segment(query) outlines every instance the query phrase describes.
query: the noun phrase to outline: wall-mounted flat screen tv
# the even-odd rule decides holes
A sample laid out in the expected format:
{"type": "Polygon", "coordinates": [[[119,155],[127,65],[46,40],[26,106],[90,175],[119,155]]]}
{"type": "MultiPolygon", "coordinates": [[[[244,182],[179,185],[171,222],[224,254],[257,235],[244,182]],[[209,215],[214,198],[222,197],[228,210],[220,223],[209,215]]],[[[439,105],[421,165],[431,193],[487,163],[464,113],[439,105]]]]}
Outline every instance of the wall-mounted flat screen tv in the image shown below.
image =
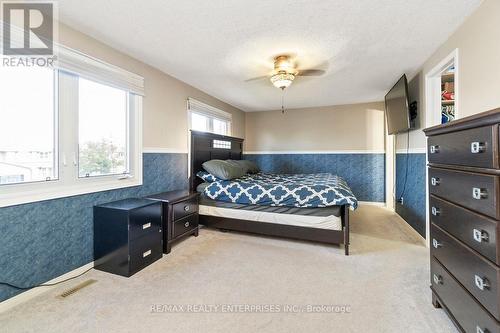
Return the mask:
{"type": "Polygon", "coordinates": [[[387,121],[388,131],[389,134],[395,134],[407,131],[412,128],[411,123],[411,118],[409,106],[408,87],[406,75],[403,75],[385,96],[385,108],[387,121]]]}

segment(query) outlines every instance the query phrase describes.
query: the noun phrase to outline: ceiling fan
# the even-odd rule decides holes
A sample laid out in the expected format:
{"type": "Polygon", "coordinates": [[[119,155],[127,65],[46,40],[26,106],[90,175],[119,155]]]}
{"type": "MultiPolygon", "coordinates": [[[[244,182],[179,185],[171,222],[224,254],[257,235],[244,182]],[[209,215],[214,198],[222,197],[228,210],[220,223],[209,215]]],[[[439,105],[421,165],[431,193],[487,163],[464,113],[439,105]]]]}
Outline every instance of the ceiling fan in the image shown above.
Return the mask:
{"type": "Polygon", "coordinates": [[[325,70],[321,69],[301,69],[297,68],[297,65],[290,55],[279,55],[274,58],[274,70],[268,75],[252,78],[245,81],[248,82],[268,78],[274,86],[278,88],[283,90],[290,86],[296,77],[301,76],[320,76],[325,74],[325,70]]]}

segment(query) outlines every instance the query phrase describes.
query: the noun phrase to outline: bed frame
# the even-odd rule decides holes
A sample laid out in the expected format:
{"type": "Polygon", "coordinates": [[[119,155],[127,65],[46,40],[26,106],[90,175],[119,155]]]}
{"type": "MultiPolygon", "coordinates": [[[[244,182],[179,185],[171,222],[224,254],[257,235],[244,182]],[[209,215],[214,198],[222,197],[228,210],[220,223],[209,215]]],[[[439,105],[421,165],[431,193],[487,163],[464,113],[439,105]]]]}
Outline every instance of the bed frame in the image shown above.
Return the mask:
{"type": "MultiPolygon", "coordinates": [[[[253,221],[202,215],[199,216],[200,223],[206,226],[220,229],[225,231],[230,230],[282,237],[333,244],[344,244],[345,255],[349,255],[349,207],[346,205],[341,205],[341,218],[343,230],[333,230],[303,227],[262,222],[256,223],[253,221]]],[[[203,181],[196,176],[197,172],[202,171],[202,164],[212,159],[219,159],[224,160],[228,159],[239,160],[243,158],[243,139],[203,132],[191,131],[190,166],[190,177],[189,181],[191,190],[195,191],[197,186],[203,181]]]]}

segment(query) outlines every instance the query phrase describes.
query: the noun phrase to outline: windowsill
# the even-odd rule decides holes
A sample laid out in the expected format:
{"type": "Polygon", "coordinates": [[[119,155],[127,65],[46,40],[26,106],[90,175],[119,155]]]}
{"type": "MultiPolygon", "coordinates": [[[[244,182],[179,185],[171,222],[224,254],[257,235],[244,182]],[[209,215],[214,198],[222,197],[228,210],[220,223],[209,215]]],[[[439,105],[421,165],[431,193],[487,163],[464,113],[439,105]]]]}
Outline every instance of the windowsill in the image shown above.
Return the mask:
{"type": "Polygon", "coordinates": [[[30,189],[25,191],[19,191],[14,194],[12,193],[0,194],[0,208],[37,202],[55,199],[59,199],[69,197],[94,193],[131,187],[139,186],[143,184],[142,177],[137,178],[123,179],[118,180],[115,178],[108,181],[100,181],[99,183],[77,184],[70,186],[61,184],[56,181],[51,184],[45,182],[35,185],[42,185],[44,190],[38,189],[31,184],[14,185],[17,186],[29,185],[30,189]]]}

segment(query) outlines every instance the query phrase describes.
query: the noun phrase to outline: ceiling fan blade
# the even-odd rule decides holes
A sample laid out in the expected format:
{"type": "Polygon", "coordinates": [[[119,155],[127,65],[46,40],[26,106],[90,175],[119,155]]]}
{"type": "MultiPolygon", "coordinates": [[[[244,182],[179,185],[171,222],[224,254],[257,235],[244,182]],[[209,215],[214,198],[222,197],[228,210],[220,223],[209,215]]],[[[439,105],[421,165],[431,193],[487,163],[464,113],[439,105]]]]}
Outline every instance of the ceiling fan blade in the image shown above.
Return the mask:
{"type": "Polygon", "coordinates": [[[244,82],[249,82],[261,80],[266,79],[269,77],[267,76],[258,76],[260,77],[256,77],[245,80],[244,82]]]}
{"type": "Polygon", "coordinates": [[[321,76],[325,74],[326,72],[325,70],[317,69],[308,69],[306,70],[299,70],[299,72],[298,76],[321,76]]]}

